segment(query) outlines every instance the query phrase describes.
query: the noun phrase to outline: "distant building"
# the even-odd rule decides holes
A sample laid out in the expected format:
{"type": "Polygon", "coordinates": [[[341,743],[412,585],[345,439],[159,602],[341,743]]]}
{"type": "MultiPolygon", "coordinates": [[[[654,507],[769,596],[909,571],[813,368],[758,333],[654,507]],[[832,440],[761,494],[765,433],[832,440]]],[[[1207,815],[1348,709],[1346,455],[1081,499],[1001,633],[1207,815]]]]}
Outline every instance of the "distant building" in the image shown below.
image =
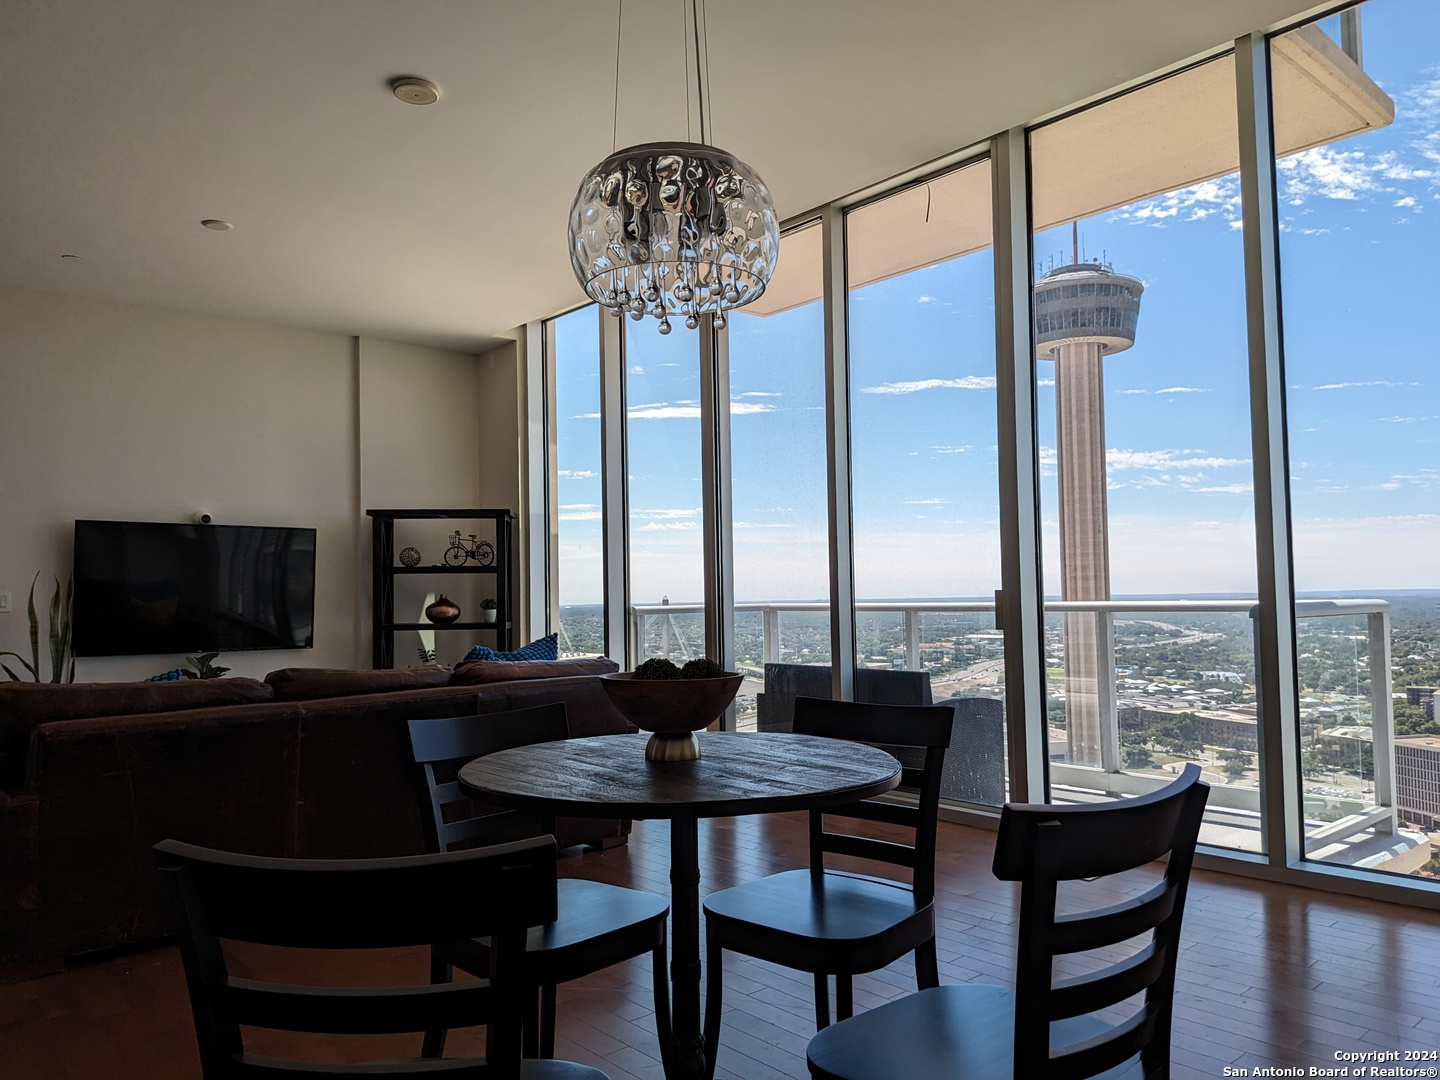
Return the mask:
{"type": "Polygon", "coordinates": [[[1396,768],[1395,787],[1396,806],[1401,817],[1428,830],[1440,828],[1440,736],[1401,736],[1394,740],[1396,768]]]}
{"type": "Polygon", "coordinates": [[[1245,680],[1242,674],[1237,672],[1216,670],[1200,672],[1200,678],[1202,682],[1221,682],[1239,685],[1243,685],[1245,680]]]}
{"type": "Polygon", "coordinates": [[[1117,711],[1121,722],[1139,723],[1144,730],[1176,718],[1186,711],[1195,717],[1200,741],[1205,745],[1231,748],[1253,752],[1258,752],[1258,726],[1253,707],[1242,707],[1231,709],[1163,709],[1140,706],[1123,706],[1117,711]]]}
{"type": "Polygon", "coordinates": [[[1406,688],[1406,698],[1408,704],[1421,706],[1427,722],[1433,722],[1435,718],[1435,700],[1437,693],[1440,688],[1424,686],[1412,686],[1406,688]]]}

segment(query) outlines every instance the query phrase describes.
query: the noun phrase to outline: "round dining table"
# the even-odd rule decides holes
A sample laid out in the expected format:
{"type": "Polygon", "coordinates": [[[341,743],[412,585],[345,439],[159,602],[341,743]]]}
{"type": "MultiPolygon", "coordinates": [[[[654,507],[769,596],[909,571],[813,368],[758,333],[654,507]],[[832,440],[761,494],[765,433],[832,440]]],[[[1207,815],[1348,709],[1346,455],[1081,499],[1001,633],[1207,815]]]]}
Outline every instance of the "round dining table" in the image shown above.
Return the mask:
{"type": "Polygon", "coordinates": [[[884,793],[899,785],[901,764],[887,752],[855,742],[789,733],[702,732],[699,736],[702,756],[696,761],[649,762],[644,755],[649,734],[598,736],[527,745],[494,753],[464,765],[457,776],[460,789],[474,798],[543,815],[669,819],[672,943],[671,984],[671,1028],[667,1046],[663,1031],[661,1053],[667,1080],[705,1076],[705,1051],[700,1012],[699,883],[698,822],[700,818],[830,808],[884,793]]]}

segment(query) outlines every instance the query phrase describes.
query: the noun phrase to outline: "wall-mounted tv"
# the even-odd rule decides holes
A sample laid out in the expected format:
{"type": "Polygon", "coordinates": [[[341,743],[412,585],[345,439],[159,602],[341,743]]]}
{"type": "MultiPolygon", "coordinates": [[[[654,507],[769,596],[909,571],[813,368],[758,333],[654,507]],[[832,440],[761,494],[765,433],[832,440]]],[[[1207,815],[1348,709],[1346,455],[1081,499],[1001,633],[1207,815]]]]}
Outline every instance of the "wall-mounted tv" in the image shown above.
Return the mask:
{"type": "Polygon", "coordinates": [[[77,657],[294,648],[313,646],[316,531],[304,528],[79,520],[75,521],[73,645],[77,657]]]}

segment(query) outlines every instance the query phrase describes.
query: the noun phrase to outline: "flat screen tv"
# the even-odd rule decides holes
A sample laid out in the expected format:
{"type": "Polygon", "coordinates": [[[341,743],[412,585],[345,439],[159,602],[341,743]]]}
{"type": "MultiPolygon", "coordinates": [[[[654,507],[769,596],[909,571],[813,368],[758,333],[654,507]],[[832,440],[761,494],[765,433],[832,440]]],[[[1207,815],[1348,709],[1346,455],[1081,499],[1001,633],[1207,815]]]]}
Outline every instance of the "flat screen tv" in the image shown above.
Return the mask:
{"type": "Polygon", "coordinates": [[[79,520],[75,521],[73,643],[77,657],[297,648],[313,645],[316,531],[304,528],[79,520]]]}

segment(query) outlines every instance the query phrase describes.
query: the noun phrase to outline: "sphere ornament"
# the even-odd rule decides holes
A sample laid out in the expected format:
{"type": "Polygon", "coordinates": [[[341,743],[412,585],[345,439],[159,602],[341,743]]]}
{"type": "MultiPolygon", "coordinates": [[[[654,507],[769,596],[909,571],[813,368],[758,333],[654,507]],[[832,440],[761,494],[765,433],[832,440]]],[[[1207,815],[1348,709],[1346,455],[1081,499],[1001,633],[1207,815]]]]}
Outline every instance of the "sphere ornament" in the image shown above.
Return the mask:
{"type": "Polygon", "coordinates": [[[419,565],[421,558],[421,554],[419,550],[412,546],[408,546],[399,551],[398,558],[400,564],[408,568],[413,568],[419,565]]]}
{"type": "Polygon", "coordinates": [[[770,193],[756,171],[730,153],[702,143],[650,143],[617,151],[584,174],[570,214],[569,241],[573,269],[586,294],[617,316],[628,312],[638,321],[648,314],[660,320],[660,333],[668,333],[672,315],[693,329],[702,314],[715,315],[717,326],[724,326],[725,313],[761,296],[774,274],[779,248],[779,227],[770,193]]]}

